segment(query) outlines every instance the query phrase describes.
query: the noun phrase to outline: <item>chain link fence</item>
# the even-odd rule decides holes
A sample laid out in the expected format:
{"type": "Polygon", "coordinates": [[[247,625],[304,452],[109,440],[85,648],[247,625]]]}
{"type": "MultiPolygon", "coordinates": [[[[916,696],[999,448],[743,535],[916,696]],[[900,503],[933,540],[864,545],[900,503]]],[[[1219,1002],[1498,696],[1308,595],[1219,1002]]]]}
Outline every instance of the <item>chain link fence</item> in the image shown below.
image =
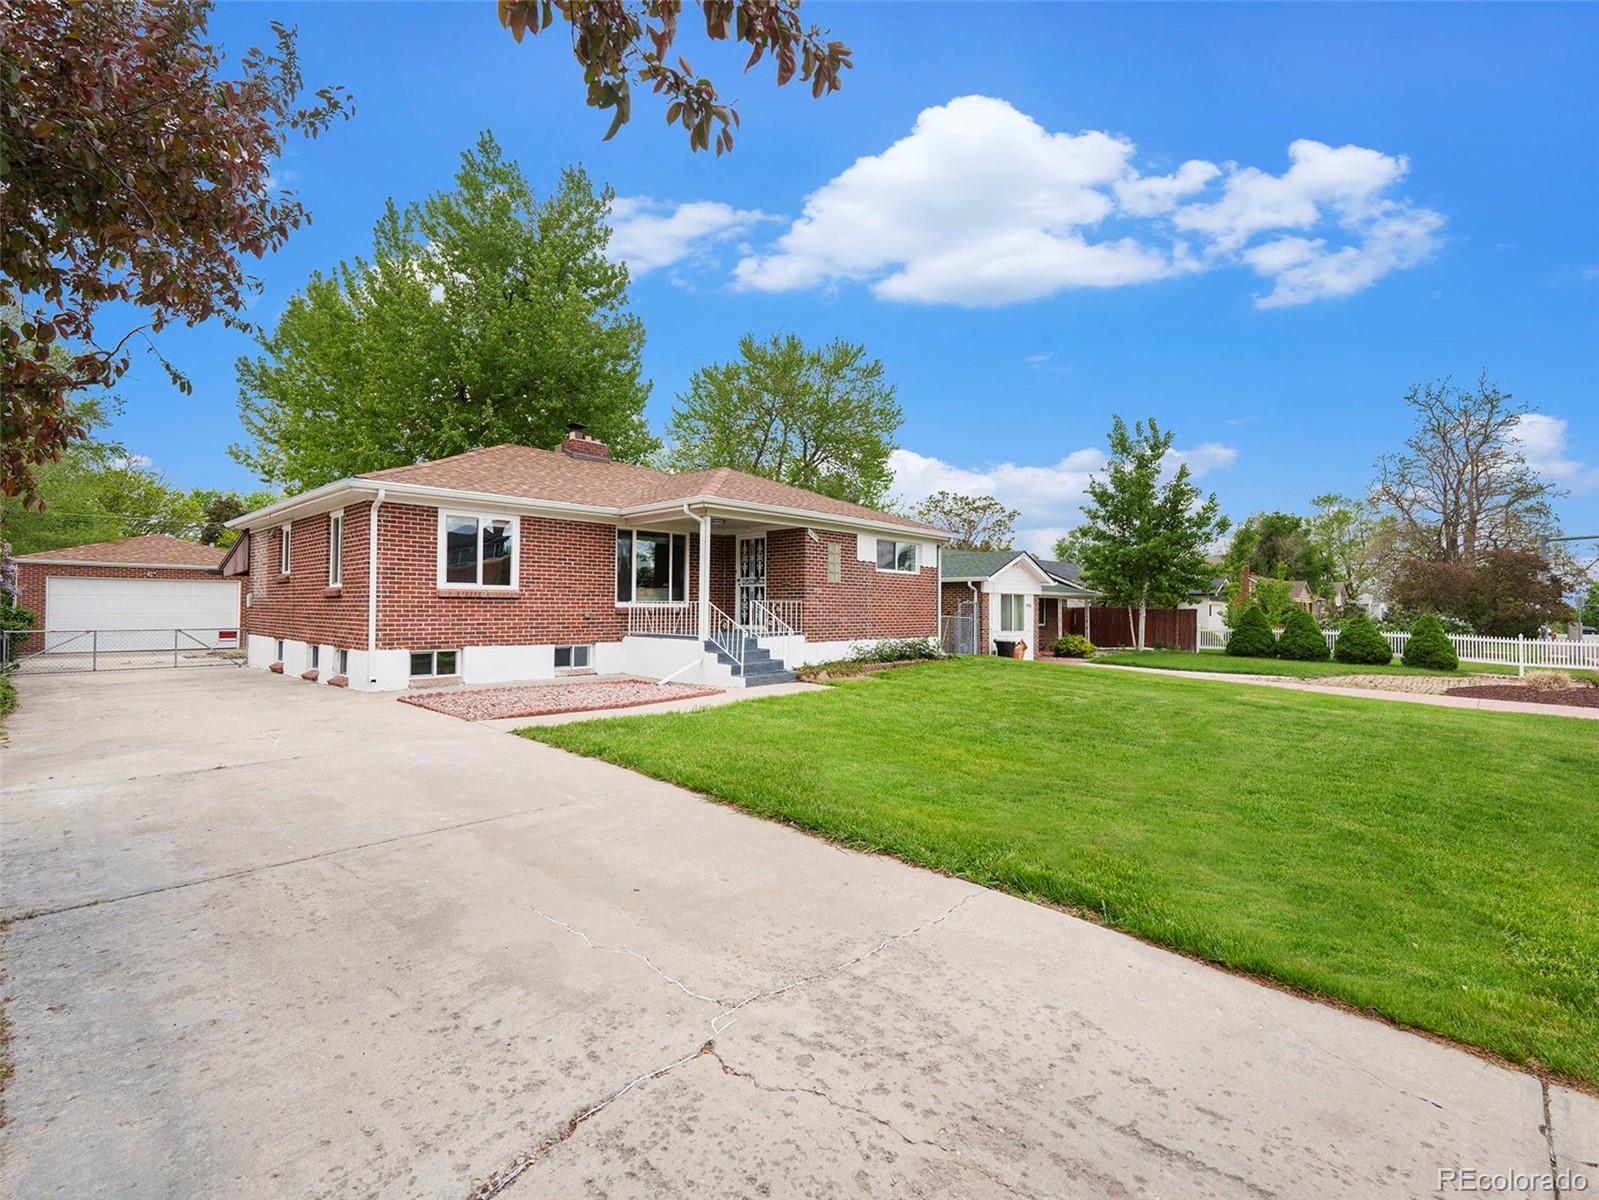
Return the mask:
{"type": "Polygon", "coordinates": [[[0,632],[0,668],[26,675],[243,665],[244,657],[239,629],[180,629],[102,630],[45,630],[0,632]]]}

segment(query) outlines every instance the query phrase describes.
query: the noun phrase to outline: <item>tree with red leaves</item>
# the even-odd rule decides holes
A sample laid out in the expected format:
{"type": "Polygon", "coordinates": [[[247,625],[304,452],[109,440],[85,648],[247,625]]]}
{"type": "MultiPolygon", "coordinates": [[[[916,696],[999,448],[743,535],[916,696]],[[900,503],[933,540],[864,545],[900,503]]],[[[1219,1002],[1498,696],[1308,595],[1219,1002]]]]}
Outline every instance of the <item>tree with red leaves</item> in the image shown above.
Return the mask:
{"type": "MultiPolygon", "coordinates": [[[[232,328],[249,328],[242,311],[261,283],[243,269],[242,256],[260,258],[281,245],[309,216],[293,194],[272,188],[271,171],[291,132],[315,138],[336,117],[354,113],[348,92],[323,87],[305,104],[294,30],[273,21],[274,49],[249,48],[232,79],[223,77],[223,52],[206,39],[211,0],[0,0],[0,394],[0,491],[35,502],[34,467],[55,459],[84,432],[66,398],[75,388],[112,385],[129,367],[128,345],[177,322],[192,325],[216,317],[232,328]],[[137,323],[112,340],[97,337],[96,314],[107,303],[135,310],[137,323]]],[[[187,380],[162,358],[175,383],[187,392],[187,380]]]]}

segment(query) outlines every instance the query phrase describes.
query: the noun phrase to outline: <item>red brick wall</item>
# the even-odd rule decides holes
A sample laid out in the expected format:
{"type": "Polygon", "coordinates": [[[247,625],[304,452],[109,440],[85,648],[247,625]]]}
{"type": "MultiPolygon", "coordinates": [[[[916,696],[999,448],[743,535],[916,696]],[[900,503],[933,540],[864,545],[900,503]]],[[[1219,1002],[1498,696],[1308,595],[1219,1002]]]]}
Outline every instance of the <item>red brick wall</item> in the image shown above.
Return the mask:
{"type": "MultiPolygon", "coordinates": [[[[617,642],[626,634],[627,610],[617,607],[615,592],[616,529],[611,525],[523,516],[518,523],[518,585],[514,593],[494,590],[466,591],[438,587],[437,580],[437,509],[386,503],[379,513],[379,648],[459,647],[469,645],[548,645],[617,642]]],[[[686,592],[689,601],[697,600],[698,537],[689,535],[686,592]]],[[[730,560],[727,586],[731,592],[730,560]]]]}
{"type": "Polygon", "coordinates": [[[956,615],[968,611],[975,611],[977,618],[976,653],[989,653],[989,598],[986,593],[979,592],[975,597],[971,588],[964,582],[946,582],[941,584],[942,596],[942,611],[944,615],[956,615]],[[962,608],[973,604],[975,598],[975,607],[962,608]]]}
{"type": "MultiPolygon", "coordinates": [[[[36,562],[18,562],[18,605],[35,613],[34,629],[46,629],[46,578],[52,576],[140,579],[146,578],[176,580],[216,580],[221,578],[217,572],[203,569],[166,569],[150,567],[73,566],[36,562]]],[[[243,597],[245,588],[241,586],[240,593],[241,612],[238,621],[242,629],[244,620],[243,597]]]]}
{"type": "Polygon", "coordinates": [[[768,593],[776,599],[798,595],[804,600],[804,633],[809,642],[881,638],[923,638],[937,635],[938,574],[936,561],[923,564],[915,575],[877,571],[875,562],[860,562],[856,554],[856,535],[818,531],[815,540],[805,528],[775,530],[768,534],[768,593]],[[827,582],[827,545],[840,544],[840,582],[827,582]]]}
{"type": "MultiPolygon", "coordinates": [[[[436,508],[387,503],[380,508],[378,645],[385,649],[451,648],[469,645],[547,645],[615,642],[626,634],[626,611],[615,604],[615,529],[611,525],[522,516],[518,530],[518,587],[514,592],[445,590],[437,585],[438,514],[436,508]]],[[[804,528],[776,530],[768,534],[768,588],[770,596],[803,598],[806,636],[812,641],[936,636],[937,564],[925,564],[915,576],[876,571],[875,564],[858,562],[855,536],[820,532],[814,541],[804,528]],[[841,544],[841,582],[827,583],[827,544],[841,544]]],[[[294,523],[291,576],[279,577],[279,530],[261,530],[253,537],[251,577],[255,597],[249,616],[249,632],[349,648],[366,645],[366,561],[368,504],[345,509],[344,587],[335,595],[326,588],[328,516],[308,518],[294,523]]],[[[726,613],[735,610],[736,538],[719,534],[712,539],[711,598],[726,613]]],[[[689,536],[687,597],[698,598],[698,537],[689,536]]]]}
{"type": "Polygon", "coordinates": [[[249,588],[252,599],[246,617],[248,633],[275,638],[284,638],[345,649],[365,648],[367,641],[367,563],[370,504],[362,503],[344,508],[342,583],[337,589],[328,586],[330,512],[300,519],[292,523],[290,575],[280,576],[281,530],[276,527],[255,530],[251,535],[249,588]]]}

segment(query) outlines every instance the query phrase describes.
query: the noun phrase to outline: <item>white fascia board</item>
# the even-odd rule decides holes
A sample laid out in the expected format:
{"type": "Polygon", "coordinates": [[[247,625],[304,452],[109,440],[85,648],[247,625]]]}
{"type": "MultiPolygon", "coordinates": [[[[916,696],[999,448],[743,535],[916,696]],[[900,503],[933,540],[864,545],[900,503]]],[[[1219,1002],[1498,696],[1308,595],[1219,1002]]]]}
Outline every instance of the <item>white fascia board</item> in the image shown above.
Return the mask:
{"type": "Polygon", "coordinates": [[[948,532],[879,521],[702,495],[623,508],[351,477],[331,483],[226,522],[228,528],[249,528],[278,524],[290,518],[338,508],[351,497],[372,496],[383,487],[388,503],[416,501],[438,508],[459,504],[507,509],[521,515],[538,515],[625,525],[652,518],[683,517],[684,506],[715,510],[733,518],[768,517],[777,523],[846,532],[869,531],[940,545],[953,539],[948,532]]]}
{"type": "Polygon", "coordinates": [[[685,505],[732,518],[773,518],[772,523],[823,529],[835,532],[852,533],[864,530],[876,534],[893,534],[901,541],[917,541],[941,545],[953,540],[953,535],[941,530],[814,511],[708,495],[698,495],[619,510],[620,516],[630,522],[655,516],[684,515],[682,510],[685,505]]]}

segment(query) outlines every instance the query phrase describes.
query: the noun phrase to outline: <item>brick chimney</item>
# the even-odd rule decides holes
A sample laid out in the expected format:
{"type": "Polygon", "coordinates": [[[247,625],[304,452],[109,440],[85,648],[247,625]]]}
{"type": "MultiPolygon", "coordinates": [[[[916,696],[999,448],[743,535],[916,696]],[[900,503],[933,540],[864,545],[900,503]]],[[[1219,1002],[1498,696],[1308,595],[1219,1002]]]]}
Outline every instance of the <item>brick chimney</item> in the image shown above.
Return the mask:
{"type": "Polygon", "coordinates": [[[608,445],[589,436],[586,425],[579,422],[571,422],[568,426],[568,434],[566,440],[559,446],[560,451],[574,458],[598,461],[610,461],[610,450],[608,445]]]}

